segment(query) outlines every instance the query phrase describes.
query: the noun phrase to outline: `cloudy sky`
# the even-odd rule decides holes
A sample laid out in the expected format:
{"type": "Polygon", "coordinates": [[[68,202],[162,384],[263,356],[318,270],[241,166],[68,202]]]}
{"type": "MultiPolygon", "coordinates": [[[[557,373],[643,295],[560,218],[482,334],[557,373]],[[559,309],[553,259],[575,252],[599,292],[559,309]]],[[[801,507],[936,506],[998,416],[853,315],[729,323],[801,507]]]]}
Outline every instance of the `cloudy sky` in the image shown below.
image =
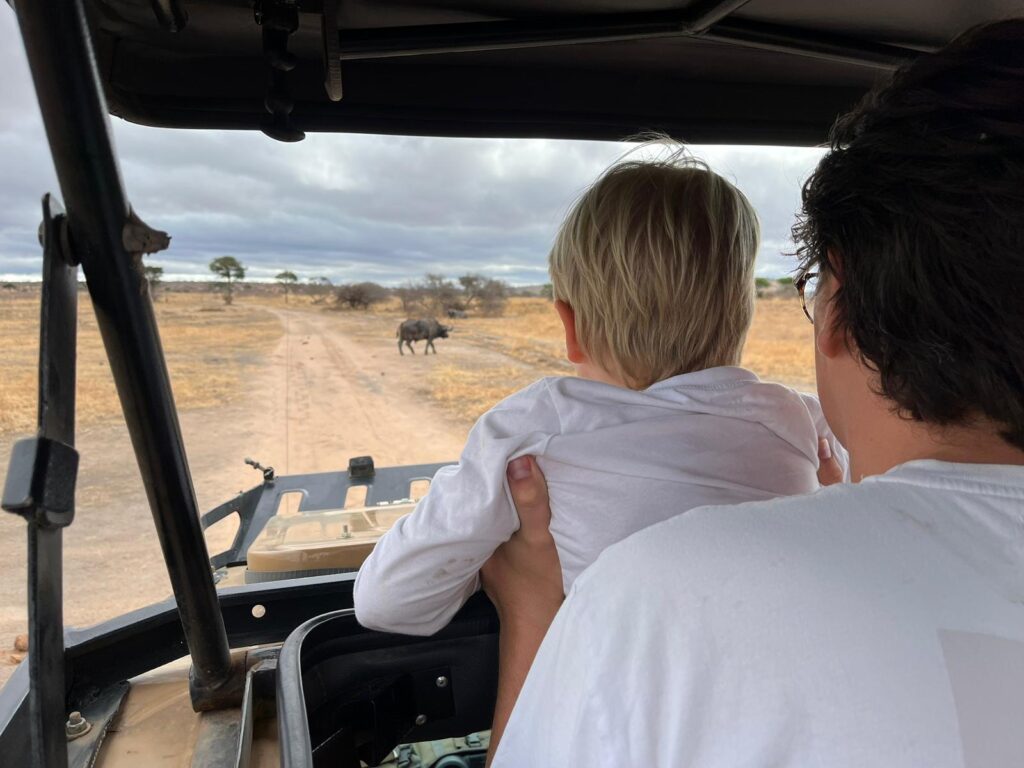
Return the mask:
{"type": "MultiPolygon", "coordinates": [[[[325,276],[336,282],[367,279],[393,285],[432,271],[454,276],[471,270],[520,284],[546,283],[546,254],[560,219],[576,195],[625,149],[621,144],[598,142],[410,138],[379,136],[310,134],[301,144],[282,145],[254,132],[178,131],[142,127],[113,118],[115,140],[130,201],[146,222],[173,235],[171,249],[148,258],[172,278],[207,279],[209,260],[225,253],[241,258],[253,279],[266,279],[287,268],[304,278],[325,276]]],[[[13,12],[0,3],[0,239],[0,280],[37,279],[41,262],[36,238],[41,194],[58,189],[13,12]]],[[[788,232],[798,203],[799,186],[821,154],[815,149],[728,147],[696,147],[694,151],[748,194],[763,220],[758,274],[777,277],[790,271],[788,232]]]]}

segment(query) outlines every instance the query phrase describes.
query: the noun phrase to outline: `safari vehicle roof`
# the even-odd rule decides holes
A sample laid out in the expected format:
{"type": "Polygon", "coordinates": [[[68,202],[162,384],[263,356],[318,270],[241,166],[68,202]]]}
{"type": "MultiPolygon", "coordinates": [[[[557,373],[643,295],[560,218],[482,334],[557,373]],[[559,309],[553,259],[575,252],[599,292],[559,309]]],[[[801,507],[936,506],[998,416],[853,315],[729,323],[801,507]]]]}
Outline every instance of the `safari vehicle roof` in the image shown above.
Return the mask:
{"type": "MultiPolygon", "coordinates": [[[[834,118],[901,60],[942,45],[970,26],[1024,12],[1021,0],[867,0],[811,3],[804,0],[642,0],[257,0],[255,6],[265,19],[297,7],[298,27],[287,39],[287,50],[298,58],[294,70],[278,74],[277,95],[295,103],[289,121],[297,130],[435,135],[617,139],[646,130],[661,130],[691,142],[782,144],[821,143],[834,118]]],[[[110,112],[135,122],[166,127],[257,129],[268,124],[266,98],[271,77],[252,0],[91,0],[91,22],[110,112]]]]}

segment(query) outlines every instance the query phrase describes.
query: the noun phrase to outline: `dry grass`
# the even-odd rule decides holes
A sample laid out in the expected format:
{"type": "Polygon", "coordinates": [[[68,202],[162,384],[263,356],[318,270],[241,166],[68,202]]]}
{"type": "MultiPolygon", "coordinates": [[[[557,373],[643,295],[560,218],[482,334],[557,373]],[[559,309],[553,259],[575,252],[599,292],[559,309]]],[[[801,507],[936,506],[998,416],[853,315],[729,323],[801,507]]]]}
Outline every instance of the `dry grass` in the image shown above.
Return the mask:
{"type": "MultiPolygon", "coordinates": [[[[266,297],[240,297],[228,308],[216,294],[164,294],[155,306],[177,407],[198,408],[222,404],[238,394],[243,377],[258,364],[261,352],[273,348],[282,331],[276,317],[259,306],[267,303],[266,297]]],[[[35,429],[39,308],[39,296],[14,295],[0,299],[0,435],[28,434],[35,429]]],[[[79,425],[85,426],[120,419],[121,410],[88,295],[80,292],[79,313],[77,411],[79,425]]]]}
{"type": "Polygon", "coordinates": [[[804,315],[798,300],[794,299],[763,299],[758,301],[754,321],[744,349],[742,365],[754,371],[763,379],[782,383],[805,392],[815,392],[813,328],[804,315]]]}
{"type": "MultiPolygon", "coordinates": [[[[564,357],[564,343],[560,323],[549,302],[543,299],[520,298],[509,301],[505,318],[472,318],[456,321],[458,338],[474,345],[501,353],[505,359],[471,368],[448,364],[439,365],[430,373],[429,385],[431,398],[457,419],[471,422],[498,401],[542,376],[571,374],[572,370],[564,357]]],[[[814,391],[812,331],[796,300],[768,299],[758,301],[754,322],[745,347],[742,363],[765,379],[782,383],[804,391],[814,391]]],[[[376,313],[399,317],[401,308],[392,305],[378,307],[376,313]]]]}
{"type": "Polygon", "coordinates": [[[446,364],[437,366],[431,371],[428,382],[430,398],[452,416],[463,421],[473,421],[495,404],[513,392],[525,387],[542,375],[511,366],[499,366],[471,369],[446,364]]]}
{"type": "MultiPolygon", "coordinates": [[[[168,293],[155,305],[178,408],[199,408],[222,404],[236,395],[246,374],[259,364],[260,354],[272,348],[283,330],[269,308],[320,311],[326,308],[308,296],[291,295],[286,306],[283,295],[240,295],[232,306],[225,306],[218,295],[168,293]]],[[[432,368],[426,383],[431,399],[457,420],[471,422],[501,399],[543,376],[571,374],[572,369],[565,359],[561,326],[549,302],[543,299],[521,298],[510,300],[504,318],[473,317],[454,321],[456,339],[486,353],[460,358],[444,354],[432,368]]],[[[0,299],[0,436],[30,432],[34,430],[39,298],[20,295],[0,299]]],[[[743,364],[765,378],[808,391],[814,390],[812,331],[795,300],[768,299],[758,301],[755,318],[744,353],[743,364]]],[[[80,295],[78,390],[79,424],[88,425],[120,418],[120,409],[88,297],[80,295]]],[[[344,311],[363,324],[351,328],[356,336],[375,336],[404,317],[397,299],[377,305],[369,313],[344,311]]]]}
{"type": "MultiPolygon", "coordinates": [[[[474,355],[471,360],[448,362],[454,356],[443,353],[438,363],[432,367],[426,382],[427,395],[451,416],[463,422],[472,422],[501,399],[544,376],[572,374],[572,369],[564,356],[564,344],[559,321],[548,300],[536,298],[514,298],[509,301],[504,316],[495,318],[473,316],[455,320],[438,319],[454,327],[453,337],[461,343],[468,343],[485,352],[486,356],[474,355]]],[[[369,313],[379,321],[378,329],[386,322],[396,324],[407,316],[396,298],[373,305],[369,313]]],[[[355,317],[367,314],[356,312],[355,317]]]]}
{"type": "Polygon", "coordinates": [[[459,328],[460,338],[464,333],[471,343],[487,346],[536,369],[539,375],[558,375],[571,373],[572,369],[565,357],[564,336],[561,324],[549,301],[542,299],[515,299],[510,301],[504,318],[475,318],[464,321],[459,328]]]}

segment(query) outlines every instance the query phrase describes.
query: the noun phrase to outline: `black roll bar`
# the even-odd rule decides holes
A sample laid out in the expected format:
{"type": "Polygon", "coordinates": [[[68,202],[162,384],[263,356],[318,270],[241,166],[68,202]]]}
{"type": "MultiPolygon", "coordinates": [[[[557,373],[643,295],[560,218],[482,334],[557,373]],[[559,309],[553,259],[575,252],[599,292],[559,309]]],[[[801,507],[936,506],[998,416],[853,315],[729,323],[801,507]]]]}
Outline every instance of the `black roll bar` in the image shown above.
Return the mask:
{"type": "Polygon", "coordinates": [[[226,633],[214,586],[196,500],[151,302],[140,270],[147,235],[156,235],[134,218],[129,207],[111,141],[110,128],[82,0],[16,0],[15,7],[67,213],[71,246],[82,266],[149,501],[192,661],[192,704],[197,710],[217,707],[230,692],[233,676],[226,633]]]}
{"type": "Polygon", "coordinates": [[[43,268],[40,309],[37,435],[15,443],[0,505],[5,510],[22,516],[27,523],[29,654],[27,663],[31,685],[29,696],[25,756],[35,768],[67,768],[66,735],[83,735],[87,724],[68,716],[65,698],[62,574],[62,532],[74,518],[74,493],[79,457],[74,448],[77,310],[77,266],[66,247],[66,217],[49,194],[43,200],[43,221],[40,238],[43,245],[43,268]]]}

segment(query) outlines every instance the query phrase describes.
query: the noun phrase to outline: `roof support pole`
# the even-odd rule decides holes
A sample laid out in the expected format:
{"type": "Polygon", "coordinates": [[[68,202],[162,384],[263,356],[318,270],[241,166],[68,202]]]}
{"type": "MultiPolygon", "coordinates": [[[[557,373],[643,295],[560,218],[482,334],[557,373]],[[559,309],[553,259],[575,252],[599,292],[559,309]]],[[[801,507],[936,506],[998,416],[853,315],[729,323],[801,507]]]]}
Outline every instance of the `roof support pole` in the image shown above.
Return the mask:
{"type": "Polygon", "coordinates": [[[90,727],[85,720],[71,720],[66,704],[65,663],[63,630],[62,531],[74,518],[74,494],[79,456],[74,449],[77,316],[77,266],[65,247],[65,217],[49,194],[44,198],[41,237],[43,248],[43,268],[41,293],[37,435],[15,443],[2,499],[3,509],[23,516],[27,523],[29,682],[28,754],[22,755],[33,768],[66,768],[69,762],[66,738],[82,735],[90,727]],[[71,728],[66,732],[66,717],[71,728]]]}
{"type": "Polygon", "coordinates": [[[149,231],[131,215],[113,148],[107,114],[82,0],[16,0],[15,7],[68,217],[71,247],[82,265],[157,530],[192,660],[192,702],[196,709],[212,708],[222,701],[233,677],[227,640],[200,525],[198,509],[151,302],[141,272],[141,256],[149,231]]]}

